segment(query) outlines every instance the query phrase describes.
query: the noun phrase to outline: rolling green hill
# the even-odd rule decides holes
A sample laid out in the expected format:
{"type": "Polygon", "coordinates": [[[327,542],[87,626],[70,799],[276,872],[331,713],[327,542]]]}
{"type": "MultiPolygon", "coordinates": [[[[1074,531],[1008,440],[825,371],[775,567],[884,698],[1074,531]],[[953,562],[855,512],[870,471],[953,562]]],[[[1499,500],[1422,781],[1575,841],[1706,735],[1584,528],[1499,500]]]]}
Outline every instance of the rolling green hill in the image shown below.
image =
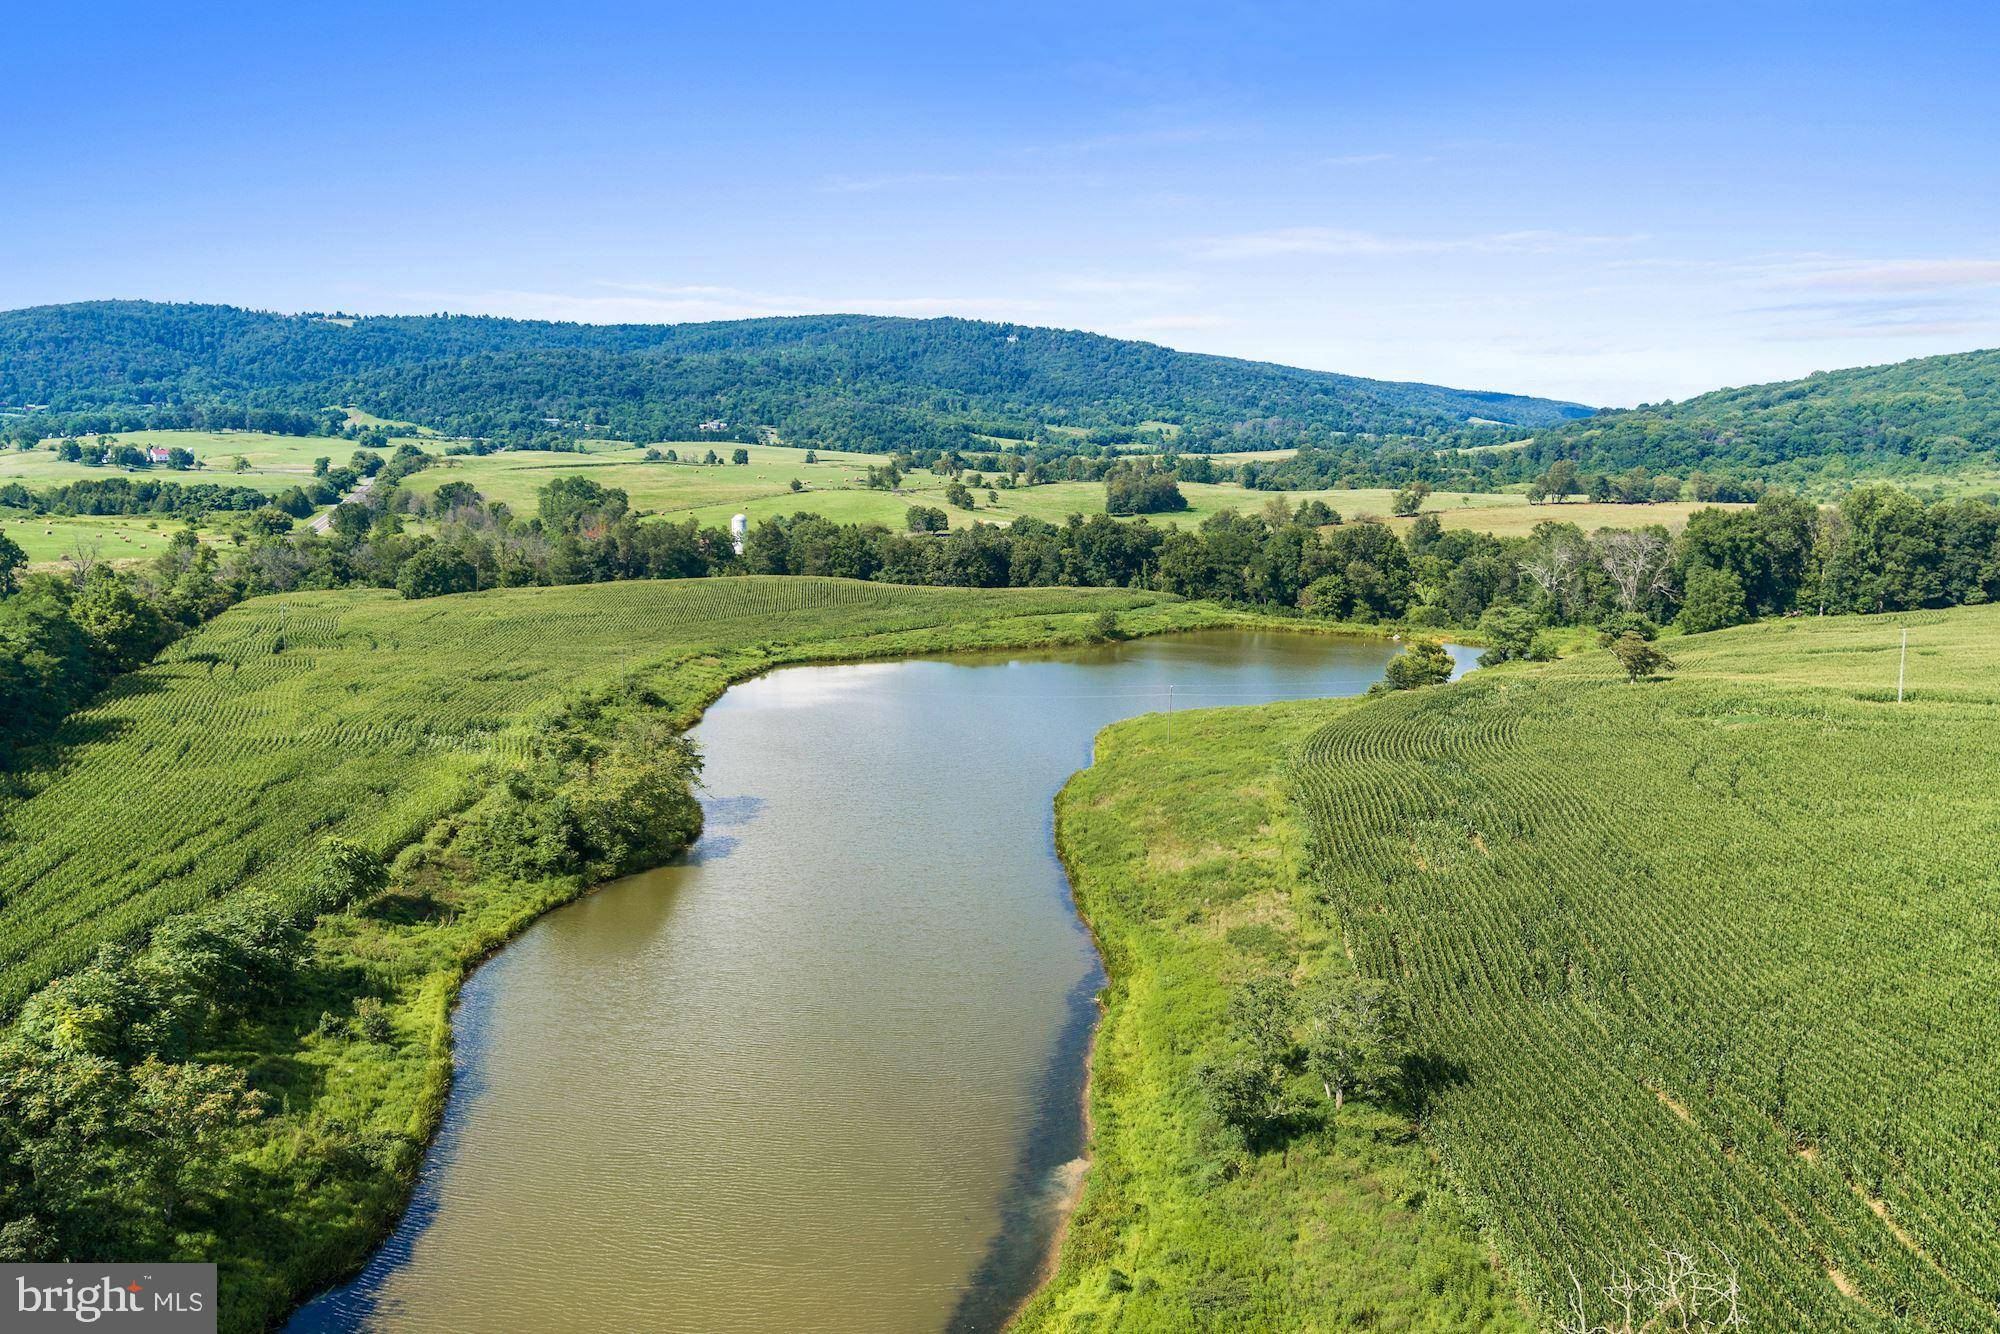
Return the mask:
{"type": "Polygon", "coordinates": [[[2000,1162],[1994,1155],[1992,1091],[2000,1081],[2000,962],[1990,863],[2000,818],[1989,775],[2000,736],[1993,657],[2000,644],[2000,608],[1768,623],[1672,642],[1676,676],[1629,685],[1603,652],[1539,669],[1486,671],[1454,686],[1385,698],[1337,713],[1303,744],[1294,771],[1325,900],[1364,973],[1397,980],[1414,999],[1423,1122],[1463,1199],[1545,1312],[1564,1311],[1579,1291],[1601,1321],[1607,1285],[1660,1263],[1659,1246],[1686,1254],[1710,1274],[1738,1273],[1749,1329],[1865,1329],[1902,1319],[1933,1329],[1989,1329],[2000,1300],[2000,1162]],[[1899,635],[1909,630],[1908,698],[1896,703],[1899,635]]]}
{"type": "Polygon", "coordinates": [[[1680,402],[1605,413],[1541,432],[1526,454],[1538,463],[1573,457],[1589,468],[1617,471],[1636,466],[1681,475],[1695,468],[1774,482],[1827,483],[1858,476],[1934,474],[2000,465],[2000,350],[1987,350],[1821,373],[1795,381],[1719,390],[1680,402]]]}
{"type": "Polygon", "coordinates": [[[1247,428],[1258,438],[1349,432],[1442,432],[1478,420],[1539,427],[1589,411],[1550,400],[1375,380],[1183,352],[1086,333],[966,320],[833,315],[680,325],[584,325],[459,316],[325,318],[200,305],[98,302],[0,312],[0,407],[43,405],[54,414],[151,405],[217,403],[304,413],[339,404],[460,434],[486,435],[595,427],[630,440],[685,439],[705,420],[725,419],[733,430],[769,425],[796,443],[874,450],[929,444],[971,445],[977,432],[1054,426],[1133,429],[1158,421],[1219,432],[1247,428]]]}

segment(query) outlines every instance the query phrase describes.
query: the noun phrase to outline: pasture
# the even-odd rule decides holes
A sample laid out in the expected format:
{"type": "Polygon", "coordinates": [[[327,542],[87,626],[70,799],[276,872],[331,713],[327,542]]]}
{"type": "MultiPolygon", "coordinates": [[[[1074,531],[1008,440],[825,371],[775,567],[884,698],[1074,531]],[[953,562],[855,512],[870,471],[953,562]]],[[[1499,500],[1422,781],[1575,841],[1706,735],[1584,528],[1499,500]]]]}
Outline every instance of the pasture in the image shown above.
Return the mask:
{"type": "Polygon", "coordinates": [[[1711,1272],[1738,1274],[1750,1328],[1860,1329],[1899,1319],[1942,1329],[1989,1328],[2000,1299],[2000,1160],[1994,1152],[1992,1089],[2000,1086],[2000,926],[1990,869],[2000,817],[1990,778],[2000,739],[2000,608],[1769,623],[1670,641],[1680,669],[1668,679],[1629,685],[1602,651],[1542,668],[1494,668],[1453,686],[1388,697],[1336,714],[1301,747],[1293,769],[1323,895],[1364,973],[1398,980],[1414,997],[1425,1123],[1464,1202],[1545,1313],[1565,1308],[1579,1289],[1602,1320],[1602,1289],[1675,1249],[1711,1272]],[[1907,700],[1896,703],[1899,634],[1910,630],[1907,700]]]}
{"type": "MultiPolygon", "coordinates": [[[[821,451],[807,464],[807,450],[778,446],[748,446],[748,465],[689,463],[712,449],[726,461],[736,445],[700,441],[663,443],[651,448],[676,450],[681,461],[646,461],[645,447],[621,442],[596,443],[583,452],[505,451],[483,456],[450,456],[402,483],[412,495],[426,495],[447,482],[460,480],[520,513],[533,513],[538,489],[557,477],[582,474],[604,486],[624,489],[634,507],[676,521],[692,518],[707,527],[724,527],[737,512],[753,521],[807,511],[843,523],[870,522],[902,530],[911,505],[945,508],[954,529],[980,522],[1006,524],[1024,516],[1060,524],[1072,514],[1092,515],[1105,510],[1102,483],[1060,481],[1016,489],[976,489],[977,508],[969,511],[948,506],[943,495],[950,480],[920,468],[907,473],[896,492],[867,488],[862,481],[868,469],[884,465],[885,456],[821,451]],[[796,478],[804,490],[789,489],[796,478]]],[[[1394,491],[1386,488],[1271,492],[1250,490],[1231,483],[1181,483],[1189,508],[1181,513],[1146,515],[1149,522],[1167,525],[1193,524],[1226,510],[1255,514],[1280,495],[1290,504],[1320,499],[1348,518],[1390,515],[1394,491]]],[[[1489,520],[1495,530],[1524,532],[1533,525],[1511,511],[1531,511],[1535,517],[1573,517],[1609,527],[1666,521],[1661,514],[1675,507],[1633,506],[1562,507],[1543,515],[1517,493],[1439,493],[1426,498],[1425,506],[1451,526],[1479,526],[1489,520]]]]}
{"type": "MultiPolygon", "coordinates": [[[[1674,531],[1685,526],[1690,515],[1703,508],[1733,509],[1748,508],[1741,504],[1684,501],[1623,504],[1574,501],[1555,504],[1530,505],[1519,493],[1477,494],[1469,506],[1454,496],[1428,498],[1423,512],[1435,513],[1445,530],[1468,530],[1488,533],[1501,538],[1526,537],[1540,522],[1572,523],[1587,533],[1606,528],[1638,528],[1657,524],[1674,531]]],[[[1395,518],[1390,521],[1402,530],[1412,520],[1395,518]]],[[[1388,513],[1386,505],[1377,514],[1388,513]]]]}
{"type": "MultiPolygon", "coordinates": [[[[142,449],[154,445],[191,451],[200,466],[182,472],[159,466],[146,469],[126,469],[107,464],[93,465],[57,459],[51,440],[29,451],[0,451],[0,483],[17,482],[34,489],[114,476],[187,483],[204,482],[251,487],[275,494],[310,478],[314,459],[325,455],[337,466],[346,462],[356,448],[354,442],[334,437],[295,436],[243,431],[206,432],[176,431],[127,431],[107,438],[142,449]],[[233,466],[239,457],[248,465],[240,472],[233,466]]],[[[80,437],[87,442],[98,437],[80,437]]]]}
{"type": "Polygon", "coordinates": [[[435,437],[438,433],[431,428],[407,421],[384,418],[352,406],[345,406],[337,409],[345,414],[346,420],[350,425],[362,427],[380,427],[389,429],[400,435],[427,437],[435,437]]]}
{"type": "Polygon", "coordinates": [[[884,466],[887,457],[819,451],[813,464],[804,461],[809,450],[697,440],[644,446],[621,442],[592,443],[581,453],[510,449],[486,455],[448,455],[402,484],[413,495],[427,495],[452,480],[470,484],[489,500],[504,502],[518,513],[533,514],[538,490],[556,478],[581,475],[606,487],[624,489],[635,509],[656,511],[678,522],[694,515],[708,526],[726,526],[731,515],[766,501],[795,500],[801,507],[825,502],[829,495],[856,491],[899,521],[908,503],[884,492],[867,492],[860,484],[868,468],[884,466]],[[646,449],[675,450],[682,462],[646,461],[646,449]],[[743,466],[726,462],[735,448],[747,448],[751,461],[743,466]],[[788,485],[794,477],[813,490],[804,496],[792,494],[788,485]],[[725,461],[712,465],[690,462],[713,450],[725,461]]]}
{"type": "MultiPolygon", "coordinates": [[[[41,515],[0,507],[0,532],[22,547],[31,565],[50,565],[82,550],[108,562],[134,561],[156,556],[168,546],[174,532],[187,525],[171,516],[69,516],[41,515]]],[[[219,540],[206,532],[202,539],[213,543],[219,540]]]]}

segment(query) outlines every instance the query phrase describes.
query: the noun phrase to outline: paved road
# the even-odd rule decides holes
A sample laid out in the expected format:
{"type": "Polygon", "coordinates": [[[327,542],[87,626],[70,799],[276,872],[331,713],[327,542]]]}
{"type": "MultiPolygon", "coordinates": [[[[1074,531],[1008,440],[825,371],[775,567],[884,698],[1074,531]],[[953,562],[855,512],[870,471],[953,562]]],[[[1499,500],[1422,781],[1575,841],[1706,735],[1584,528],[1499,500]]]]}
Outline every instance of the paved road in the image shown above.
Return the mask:
{"type": "MultiPolygon", "coordinates": [[[[375,477],[370,476],[361,478],[353,489],[336,504],[357,501],[363,498],[372,487],[375,477]]],[[[330,530],[333,511],[337,505],[312,518],[308,524],[309,530],[315,533],[324,534],[330,530]]]]}

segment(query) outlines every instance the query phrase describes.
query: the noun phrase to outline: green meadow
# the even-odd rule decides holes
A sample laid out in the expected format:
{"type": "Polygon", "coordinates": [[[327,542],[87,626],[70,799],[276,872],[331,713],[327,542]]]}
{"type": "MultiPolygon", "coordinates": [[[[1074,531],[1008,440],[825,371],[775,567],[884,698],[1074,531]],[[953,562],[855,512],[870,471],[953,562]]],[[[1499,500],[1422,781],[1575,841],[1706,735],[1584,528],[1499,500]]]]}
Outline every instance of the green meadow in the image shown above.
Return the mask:
{"type": "MultiPolygon", "coordinates": [[[[1673,531],[1685,526],[1690,515],[1701,509],[1740,509],[1749,507],[1735,503],[1674,501],[1624,504],[1577,501],[1531,505],[1520,493],[1427,497],[1423,512],[1434,513],[1445,530],[1467,530],[1488,533],[1501,538],[1525,537],[1542,522],[1570,523],[1587,533],[1607,528],[1636,528],[1657,524],[1673,531]]],[[[1406,528],[1410,519],[1391,519],[1398,528],[1406,528]]],[[[1386,507],[1372,512],[1380,516],[1388,512],[1386,507]]]]}
{"type": "MultiPolygon", "coordinates": [[[[901,530],[911,505],[944,508],[954,529],[1027,517],[1052,522],[1104,512],[1104,487],[1097,482],[1060,481],[1013,489],[976,489],[973,511],[948,506],[943,493],[952,480],[919,468],[906,474],[895,491],[867,488],[864,475],[887,462],[883,456],[771,446],[746,446],[751,460],[742,466],[726,462],[736,445],[698,441],[642,446],[619,442],[592,443],[585,452],[505,451],[483,456],[450,456],[402,484],[414,495],[426,495],[447,482],[462,481],[520,513],[533,513],[538,489],[557,477],[578,475],[625,490],[633,506],[679,522],[691,518],[706,526],[723,527],[739,512],[751,521],[809,511],[842,523],[871,522],[901,530]],[[646,449],[676,450],[680,461],[647,461],[646,449]],[[712,449],[725,461],[717,464],[692,463],[712,449]]],[[[1545,519],[1572,521],[1589,528],[1684,524],[1693,504],[1531,506],[1519,492],[1437,492],[1425,498],[1423,511],[1436,513],[1444,525],[1518,536],[1545,519]]],[[[1319,499],[1348,519],[1391,516],[1394,491],[1384,488],[1261,492],[1230,483],[1180,483],[1187,510],[1147,516],[1149,522],[1167,525],[1195,524],[1224,511],[1255,513],[1279,498],[1292,505],[1319,499]]]]}
{"type": "MultiPolygon", "coordinates": [[[[1102,483],[1060,481],[1013,489],[975,490],[976,508],[969,511],[948,506],[943,493],[952,480],[920,468],[907,473],[896,491],[869,489],[863,481],[867,472],[887,462],[883,456],[819,450],[808,464],[808,450],[779,446],[748,446],[749,464],[726,462],[736,445],[695,441],[645,446],[607,442],[591,445],[587,452],[505,451],[483,456],[451,456],[403,483],[412,494],[427,494],[446,482],[461,481],[525,514],[533,511],[537,489],[559,476],[584,475],[604,486],[625,489],[632,505],[680,522],[691,517],[706,526],[724,527],[736,512],[752,520],[807,511],[841,522],[874,522],[901,529],[911,505],[945,508],[955,528],[1031,517],[1058,524],[1072,514],[1090,515],[1105,510],[1102,483]],[[646,461],[646,448],[677,451],[681,462],[646,461]],[[710,465],[687,461],[704,456],[712,448],[725,462],[710,465]]],[[[1180,513],[1147,516],[1152,523],[1196,523],[1221,511],[1255,512],[1280,494],[1291,504],[1321,499],[1347,517],[1389,515],[1393,492],[1387,489],[1262,492],[1227,483],[1182,483],[1190,508],[1180,513]]],[[[1510,494],[1441,493],[1428,497],[1425,508],[1447,513],[1470,507],[1523,507],[1526,498],[1510,494]]]]}
{"type": "MultiPolygon", "coordinates": [[[[140,470],[64,461],[56,457],[51,440],[29,451],[0,451],[0,484],[18,482],[33,489],[76,481],[121,476],[180,482],[210,482],[251,487],[273,493],[295,486],[311,476],[314,458],[325,456],[336,465],[345,463],[357,446],[351,441],[335,437],[292,436],[243,431],[208,432],[171,430],[124,432],[106,438],[142,449],[153,445],[190,450],[200,466],[180,472],[161,466],[140,470]],[[239,471],[234,465],[240,457],[248,467],[239,471]]],[[[88,442],[98,437],[79,437],[88,442]]]]}
{"type": "MultiPolygon", "coordinates": [[[[81,551],[111,562],[140,560],[156,556],[167,547],[174,532],[187,525],[170,516],[73,516],[37,515],[0,506],[0,532],[23,548],[31,565],[50,565],[81,551]]],[[[203,533],[204,540],[217,544],[220,540],[213,533],[203,533]]]]}
{"type": "MultiPolygon", "coordinates": [[[[34,490],[114,477],[170,483],[239,486],[275,494],[311,480],[314,459],[327,456],[336,467],[345,463],[357,447],[353,441],[332,437],[304,437],[253,432],[135,431],[108,437],[136,447],[160,446],[190,450],[201,466],[182,471],[159,466],[139,470],[63,461],[56,456],[52,440],[31,451],[0,450],[0,484],[17,483],[34,490]]],[[[23,547],[31,563],[46,566],[81,552],[115,564],[143,560],[159,553],[184,520],[166,516],[37,516],[0,507],[0,530],[23,547]]],[[[214,523],[193,524],[206,542],[222,543],[228,515],[214,523]]]]}
{"type": "MultiPolygon", "coordinates": [[[[413,496],[424,497],[448,482],[461,481],[522,514],[534,513],[538,489],[558,477],[579,475],[626,492],[634,508],[721,529],[739,512],[752,522],[807,511],[843,523],[878,523],[900,531],[915,504],[944,509],[954,529],[1030,517],[1052,523],[1105,511],[1102,483],[1060,481],[1013,489],[977,489],[972,511],[949,506],[944,493],[951,480],[919,468],[906,474],[895,491],[868,488],[864,476],[887,462],[886,456],[710,441],[664,442],[654,445],[591,440],[579,451],[509,450],[483,455],[439,455],[437,463],[401,484],[413,496]],[[676,451],[680,461],[647,460],[647,450],[676,451]],[[748,465],[726,462],[739,446],[749,451],[748,465]],[[724,463],[694,463],[712,449],[724,463]]],[[[109,476],[250,486],[274,494],[309,479],[315,457],[343,464],[356,447],[350,440],[240,432],[141,431],[115,437],[124,443],[187,448],[204,466],[185,472],[123,469],[60,461],[48,445],[34,450],[0,452],[0,480],[38,488],[109,476]]],[[[1519,492],[1437,492],[1422,505],[1445,525],[1516,537],[1551,517],[1586,528],[1684,524],[1693,504],[1530,506],[1519,492]]],[[[1257,513],[1279,496],[1291,506],[1318,499],[1348,519],[1391,516],[1394,491],[1382,488],[1266,492],[1227,483],[1183,483],[1186,511],[1146,516],[1156,525],[1191,525],[1226,511],[1257,513]]],[[[160,544],[130,526],[101,533],[94,522],[55,520],[30,548],[30,559],[44,564],[71,552],[79,540],[100,541],[107,560],[137,559],[160,544]]],[[[1278,456],[1285,450],[1217,457],[1225,461],[1278,456]]],[[[417,441],[436,454],[440,441],[417,441]]]]}

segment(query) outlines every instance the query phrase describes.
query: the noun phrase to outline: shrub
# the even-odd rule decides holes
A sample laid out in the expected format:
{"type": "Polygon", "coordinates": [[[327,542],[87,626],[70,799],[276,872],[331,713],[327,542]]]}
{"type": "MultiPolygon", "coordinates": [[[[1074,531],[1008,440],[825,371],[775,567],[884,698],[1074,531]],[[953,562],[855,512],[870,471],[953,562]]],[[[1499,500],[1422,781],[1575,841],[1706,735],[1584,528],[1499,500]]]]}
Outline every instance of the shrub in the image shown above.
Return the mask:
{"type": "Polygon", "coordinates": [[[912,505],[906,512],[906,525],[910,532],[926,533],[947,531],[949,524],[949,518],[943,509],[932,506],[912,505]]]}
{"type": "Polygon", "coordinates": [[[1636,633],[1628,631],[1620,636],[1608,647],[1627,674],[1628,681],[1635,683],[1642,679],[1649,679],[1664,671],[1672,671],[1675,665],[1667,654],[1636,633]]]}
{"type": "Polygon", "coordinates": [[[1120,464],[1105,475],[1107,511],[1114,515],[1124,515],[1182,511],[1189,507],[1172,472],[1149,464],[1120,464]]]}
{"type": "Polygon", "coordinates": [[[418,550],[404,563],[397,575],[397,587],[404,597],[412,600],[473,591],[477,586],[477,571],[469,560],[455,551],[433,545],[418,550]]]}
{"type": "Polygon", "coordinates": [[[1402,653],[1392,660],[1385,670],[1384,686],[1391,690],[1407,690],[1448,681],[1454,669],[1452,658],[1439,642],[1433,639],[1419,638],[1411,641],[1402,653]]]}
{"type": "Polygon", "coordinates": [[[386,1044],[393,1036],[393,1026],[385,1006],[379,998],[365,995],[354,1002],[351,1027],[356,1036],[366,1041],[386,1044]]]}
{"type": "Polygon", "coordinates": [[[387,883],[386,868],[378,857],[359,845],[343,838],[331,837],[323,842],[302,891],[302,899],[309,912],[315,915],[333,912],[378,893],[387,883]]]}

